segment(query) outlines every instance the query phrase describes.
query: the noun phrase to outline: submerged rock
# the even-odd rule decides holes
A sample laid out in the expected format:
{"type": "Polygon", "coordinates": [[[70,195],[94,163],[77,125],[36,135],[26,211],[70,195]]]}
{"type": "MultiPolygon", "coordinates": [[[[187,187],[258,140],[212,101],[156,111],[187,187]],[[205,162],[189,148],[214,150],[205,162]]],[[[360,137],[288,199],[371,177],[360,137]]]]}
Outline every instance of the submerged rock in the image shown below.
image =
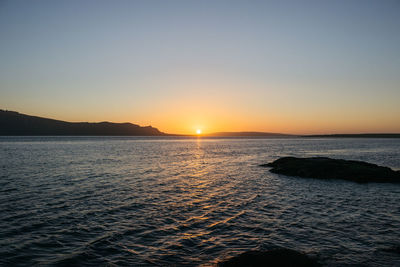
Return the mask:
{"type": "Polygon", "coordinates": [[[383,249],[383,251],[397,254],[400,254],[400,245],[395,245],[397,246],[393,246],[388,248],[383,249]]]}
{"type": "Polygon", "coordinates": [[[323,157],[299,158],[293,157],[283,157],[271,163],[260,165],[264,167],[272,167],[271,172],[291,176],[296,176],[308,178],[329,179],[341,179],[353,181],[361,183],[372,182],[381,182],[400,183],[400,171],[395,171],[387,167],[378,166],[378,165],[360,161],[336,159],[334,159],[323,157]]]}
{"type": "Polygon", "coordinates": [[[251,251],[245,252],[239,255],[222,262],[217,265],[221,267],[240,266],[256,267],[260,266],[283,266],[281,267],[290,266],[296,266],[300,267],[311,266],[320,266],[316,259],[314,259],[303,253],[295,251],[290,249],[281,248],[265,251],[251,251]]]}

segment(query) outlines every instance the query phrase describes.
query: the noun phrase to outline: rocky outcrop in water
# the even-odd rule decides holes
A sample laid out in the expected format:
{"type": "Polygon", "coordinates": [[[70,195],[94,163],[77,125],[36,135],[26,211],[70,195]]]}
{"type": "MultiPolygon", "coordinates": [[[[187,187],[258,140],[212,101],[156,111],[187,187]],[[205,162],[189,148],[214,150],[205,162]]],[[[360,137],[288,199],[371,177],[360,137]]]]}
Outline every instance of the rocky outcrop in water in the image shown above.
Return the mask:
{"type": "Polygon", "coordinates": [[[227,260],[218,264],[221,267],[226,267],[245,266],[249,267],[280,266],[282,267],[291,266],[305,267],[320,266],[316,259],[312,258],[305,254],[294,250],[282,248],[280,249],[276,249],[265,251],[249,251],[227,260]]]}
{"type": "Polygon", "coordinates": [[[400,256],[400,245],[396,245],[394,246],[393,246],[383,249],[383,251],[392,253],[397,254],[399,254],[400,256]]]}
{"type": "Polygon", "coordinates": [[[294,157],[283,157],[271,163],[260,165],[264,167],[272,167],[271,172],[274,173],[307,178],[330,179],[341,179],[353,181],[360,183],[373,182],[379,182],[400,183],[400,171],[395,171],[387,167],[379,166],[375,164],[360,161],[335,159],[324,157],[298,158],[294,157]]]}

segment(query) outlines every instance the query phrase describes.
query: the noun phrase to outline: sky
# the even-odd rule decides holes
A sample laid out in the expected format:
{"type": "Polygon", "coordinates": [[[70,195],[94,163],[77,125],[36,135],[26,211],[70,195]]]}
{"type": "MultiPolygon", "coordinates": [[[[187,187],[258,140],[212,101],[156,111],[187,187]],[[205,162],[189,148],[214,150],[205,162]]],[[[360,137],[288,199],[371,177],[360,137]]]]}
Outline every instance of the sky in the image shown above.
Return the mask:
{"type": "Polygon", "coordinates": [[[199,128],[204,132],[229,131],[258,131],[300,134],[400,132],[400,1],[393,0],[359,1],[257,1],[247,0],[179,1],[155,0],[131,1],[8,1],[0,0],[0,108],[27,114],[69,121],[97,121],[130,122],[144,126],[151,125],[167,133],[192,134],[199,128]]]}

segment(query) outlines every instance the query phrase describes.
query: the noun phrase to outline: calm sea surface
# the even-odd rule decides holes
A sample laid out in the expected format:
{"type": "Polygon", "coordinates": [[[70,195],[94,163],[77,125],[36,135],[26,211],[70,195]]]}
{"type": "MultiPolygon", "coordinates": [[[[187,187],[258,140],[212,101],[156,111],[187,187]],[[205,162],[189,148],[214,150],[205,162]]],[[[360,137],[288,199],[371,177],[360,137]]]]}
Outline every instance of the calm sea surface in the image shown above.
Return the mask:
{"type": "Polygon", "coordinates": [[[247,250],[285,247],[305,252],[315,256],[325,265],[400,266],[400,254],[394,250],[400,247],[400,184],[362,184],[337,180],[326,181],[289,177],[270,173],[268,169],[257,166],[283,156],[327,156],[337,158],[360,160],[400,169],[400,139],[205,139],[98,137],[0,137],[0,265],[129,265],[133,266],[198,265],[209,265],[247,250]]]}

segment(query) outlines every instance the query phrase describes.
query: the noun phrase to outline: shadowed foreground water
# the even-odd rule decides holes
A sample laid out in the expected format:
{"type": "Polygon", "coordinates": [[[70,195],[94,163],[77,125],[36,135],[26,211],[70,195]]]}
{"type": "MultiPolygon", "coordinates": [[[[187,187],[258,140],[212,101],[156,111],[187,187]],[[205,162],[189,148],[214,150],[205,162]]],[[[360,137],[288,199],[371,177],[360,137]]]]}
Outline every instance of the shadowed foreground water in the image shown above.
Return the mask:
{"type": "Polygon", "coordinates": [[[361,264],[373,266],[400,266],[400,255],[393,249],[400,246],[400,185],[371,183],[361,184],[338,180],[325,181],[277,175],[257,166],[283,156],[322,156],[360,160],[400,169],[400,139],[208,139],[85,137],[0,137],[0,265],[102,265],[106,264],[127,265],[209,265],[249,249],[267,249],[281,246],[305,252],[318,257],[321,263],[328,265],[346,265],[361,264]]]}

